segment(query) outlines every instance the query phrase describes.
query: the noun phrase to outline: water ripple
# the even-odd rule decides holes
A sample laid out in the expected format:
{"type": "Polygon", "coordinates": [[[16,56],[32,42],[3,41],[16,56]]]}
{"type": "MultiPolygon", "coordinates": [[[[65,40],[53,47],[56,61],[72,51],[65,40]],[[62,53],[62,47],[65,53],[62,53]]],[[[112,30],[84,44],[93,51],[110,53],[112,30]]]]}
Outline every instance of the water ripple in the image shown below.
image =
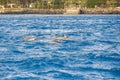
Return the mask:
{"type": "Polygon", "coordinates": [[[0,79],[3,80],[97,80],[119,80],[120,76],[119,74],[120,70],[120,36],[120,16],[118,15],[77,15],[79,16],[73,15],[74,16],[67,15],[63,16],[63,15],[12,15],[0,15],[0,70],[0,79]],[[68,36],[69,40],[62,40],[61,43],[57,44],[50,44],[49,42],[53,40],[54,40],[53,36],[63,36],[64,34],[68,36]],[[30,37],[33,36],[37,37],[36,40],[32,41],[24,41],[23,37],[30,37]]]}

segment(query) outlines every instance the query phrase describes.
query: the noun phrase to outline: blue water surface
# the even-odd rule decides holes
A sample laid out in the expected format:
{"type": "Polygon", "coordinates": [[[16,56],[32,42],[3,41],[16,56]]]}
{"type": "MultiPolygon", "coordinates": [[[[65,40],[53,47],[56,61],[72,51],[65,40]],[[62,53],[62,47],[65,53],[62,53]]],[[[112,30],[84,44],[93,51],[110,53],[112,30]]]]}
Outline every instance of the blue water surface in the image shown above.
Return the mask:
{"type": "Polygon", "coordinates": [[[120,80],[120,15],[63,15],[29,15],[25,14],[27,15],[0,15],[0,80],[120,80]],[[57,43],[51,44],[50,41],[54,40],[54,36],[64,36],[62,35],[67,35],[69,39],[65,40],[62,40],[61,43],[57,43]],[[37,39],[32,41],[27,41],[22,39],[25,37],[31,37],[33,36],[37,37],[37,39]]]}

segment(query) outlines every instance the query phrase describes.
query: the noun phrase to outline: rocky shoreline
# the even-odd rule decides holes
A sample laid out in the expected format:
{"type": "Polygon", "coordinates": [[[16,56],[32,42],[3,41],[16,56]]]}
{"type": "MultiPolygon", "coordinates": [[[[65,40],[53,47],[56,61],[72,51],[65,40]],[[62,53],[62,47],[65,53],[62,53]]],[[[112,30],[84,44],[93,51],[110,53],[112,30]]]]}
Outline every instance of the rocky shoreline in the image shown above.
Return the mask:
{"type": "Polygon", "coordinates": [[[86,14],[120,14],[120,8],[88,8],[90,9],[85,9],[84,12],[86,14]]]}
{"type": "Polygon", "coordinates": [[[0,9],[0,14],[120,14],[120,8],[86,8],[84,9],[6,9],[4,10],[0,9]]]}
{"type": "Polygon", "coordinates": [[[7,10],[1,11],[0,15],[1,14],[63,14],[64,12],[64,10],[60,9],[56,10],[44,9],[23,9],[21,10],[7,10]]]}

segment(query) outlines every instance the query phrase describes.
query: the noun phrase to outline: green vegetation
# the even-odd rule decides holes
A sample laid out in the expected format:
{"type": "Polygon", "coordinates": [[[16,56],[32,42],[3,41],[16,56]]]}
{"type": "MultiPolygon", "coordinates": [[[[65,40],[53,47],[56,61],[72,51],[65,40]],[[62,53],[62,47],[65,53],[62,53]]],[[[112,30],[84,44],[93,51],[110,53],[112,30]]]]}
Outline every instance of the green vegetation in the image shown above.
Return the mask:
{"type": "Polygon", "coordinates": [[[104,7],[106,4],[106,0],[88,0],[87,3],[87,7],[93,7],[97,6],[104,7]]]}
{"type": "Polygon", "coordinates": [[[100,7],[118,7],[120,4],[120,0],[0,0],[0,5],[4,5],[4,7],[9,8],[13,8],[11,7],[18,8],[29,8],[44,9],[63,9],[67,7],[77,7],[75,8],[79,7],[83,8],[85,7],[89,8],[100,7]]]}

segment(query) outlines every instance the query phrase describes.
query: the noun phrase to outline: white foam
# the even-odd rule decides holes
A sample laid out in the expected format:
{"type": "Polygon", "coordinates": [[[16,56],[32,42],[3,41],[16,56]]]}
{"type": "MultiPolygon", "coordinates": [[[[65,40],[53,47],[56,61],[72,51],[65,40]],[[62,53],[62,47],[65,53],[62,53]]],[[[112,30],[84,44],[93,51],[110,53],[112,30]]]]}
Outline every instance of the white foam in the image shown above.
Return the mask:
{"type": "MultiPolygon", "coordinates": [[[[4,47],[0,47],[0,52],[6,52],[8,51],[8,49],[4,47]]],[[[0,54],[1,54],[2,53],[0,53],[0,54]]]]}

